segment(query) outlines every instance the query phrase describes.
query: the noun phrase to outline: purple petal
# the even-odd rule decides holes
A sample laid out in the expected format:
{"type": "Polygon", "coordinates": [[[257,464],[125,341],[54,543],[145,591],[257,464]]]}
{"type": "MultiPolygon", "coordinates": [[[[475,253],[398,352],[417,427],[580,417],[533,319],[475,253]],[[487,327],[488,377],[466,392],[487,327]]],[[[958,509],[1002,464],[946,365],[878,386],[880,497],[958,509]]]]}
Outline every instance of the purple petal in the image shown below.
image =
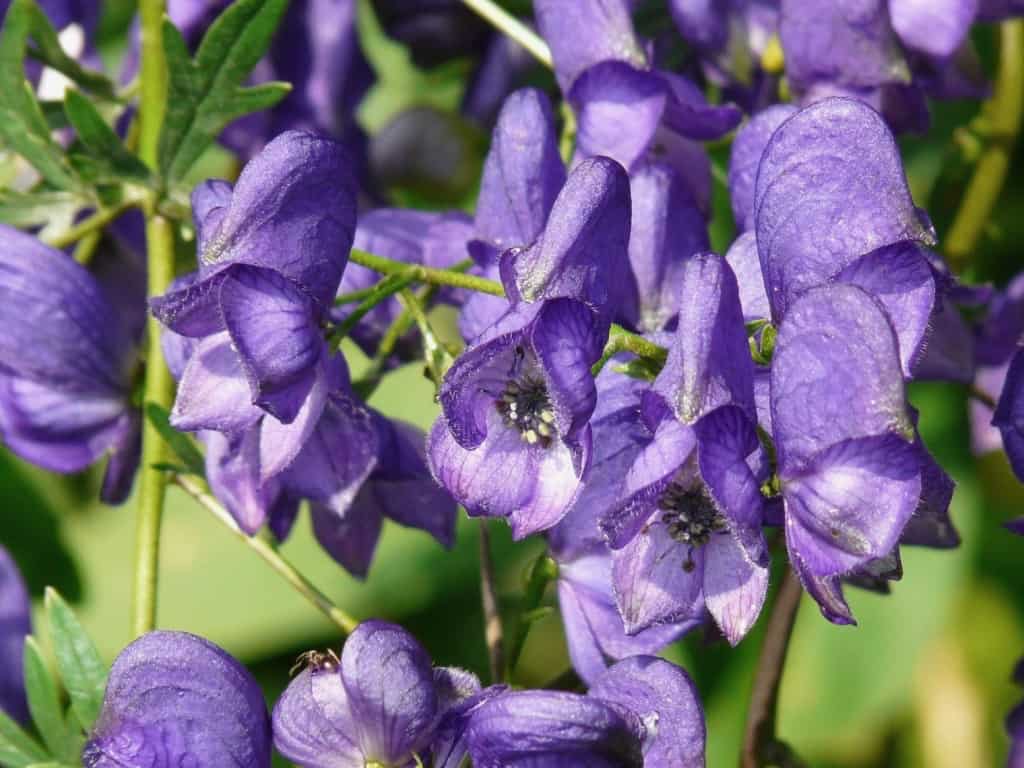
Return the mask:
{"type": "Polygon", "coordinates": [[[912,436],[913,428],[907,411],[896,337],[879,303],[854,286],[835,285],[812,290],[794,304],[779,331],[771,371],[772,420],[780,473],[785,477],[810,460],[814,453],[847,439],[892,432],[912,436]]]}
{"type": "Polygon", "coordinates": [[[671,537],[657,510],[636,536],[621,549],[613,551],[612,579],[618,608],[628,634],[633,634],[659,624],[675,623],[701,618],[704,607],[702,587],[705,552],[703,547],[693,550],[671,537]]]}
{"type": "Polygon", "coordinates": [[[432,765],[436,768],[460,768],[467,756],[468,748],[465,737],[465,732],[473,713],[486,701],[503,693],[508,688],[501,684],[482,689],[478,678],[473,674],[462,669],[441,667],[434,669],[434,680],[438,696],[440,717],[431,746],[432,765]]]}
{"type": "Polygon", "coordinates": [[[782,0],[779,32],[785,53],[787,75],[797,89],[803,89],[818,81],[832,82],[849,87],[870,88],[889,83],[908,81],[909,73],[890,23],[885,0],[836,0],[826,3],[807,3],[802,0],[782,0]]]}
{"type": "Polygon", "coordinates": [[[543,691],[517,691],[489,699],[474,712],[467,733],[470,754],[475,768],[641,768],[644,764],[640,741],[640,725],[632,718],[619,714],[615,708],[592,698],[570,693],[543,691]]]}
{"type": "Polygon", "coordinates": [[[922,222],[910,196],[897,147],[883,119],[867,105],[851,99],[827,99],[800,111],[781,125],[772,136],[762,158],[756,184],[754,215],[758,246],[774,317],[780,320],[795,297],[807,289],[824,283],[862,255],[906,239],[928,244],[935,239],[932,230],[922,222]]]}
{"type": "Polygon", "coordinates": [[[313,384],[315,367],[326,348],[310,302],[296,287],[277,274],[269,270],[239,268],[221,286],[220,299],[224,321],[252,391],[252,401],[282,422],[289,423],[295,419],[313,384]]]}
{"type": "Polygon", "coordinates": [[[590,690],[587,696],[605,700],[633,711],[646,723],[652,723],[653,738],[645,750],[644,764],[650,766],[703,766],[706,732],[703,711],[695,685],[683,669],[665,660],[649,656],[636,656],[615,664],[590,690]]]}
{"type": "Polygon", "coordinates": [[[936,306],[936,280],[921,247],[914,242],[901,242],[870,253],[850,264],[835,276],[834,281],[858,286],[881,302],[897,335],[903,372],[906,377],[910,377],[912,368],[923,352],[932,316],[936,306]]]}
{"type": "Polygon", "coordinates": [[[0,545],[0,710],[19,722],[28,722],[28,713],[24,686],[22,657],[25,638],[32,632],[31,621],[31,606],[26,588],[15,563],[6,550],[0,545]]]}
{"type": "Polygon", "coordinates": [[[222,649],[199,637],[181,632],[156,631],[146,634],[122,651],[111,668],[102,710],[91,739],[83,754],[83,763],[90,768],[108,768],[136,764],[140,752],[155,751],[159,759],[141,764],[166,765],[270,766],[271,728],[260,688],[246,669],[222,649]]]}
{"type": "Polygon", "coordinates": [[[230,206],[220,223],[216,236],[200,255],[203,275],[210,275],[222,269],[225,264],[238,263],[274,270],[298,286],[322,308],[329,306],[334,297],[353,240],[355,225],[356,186],[350,162],[340,144],[328,139],[297,131],[286,131],[278,136],[245,166],[234,188],[230,206]]]}
{"type": "Polygon", "coordinates": [[[632,169],[646,154],[664,114],[669,97],[669,88],[658,74],[634,67],[624,61],[606,60],[584,71],[574,83],[568,97],[577,116],[577,138],[575,156],[577,162],[589,157],[608,156],[627,169],[632,169]]]}
{"type": "Polygon", "coordinates": [[[151,298],[149,304],[151,312],[162,324],[176,333],[189,337],[199,338],[217,333],[224,330],[224,322],[219,306],[220,286],[237,266],[229,265],[207,279],[199,279],[199,274],[195,273],[175,280],[165,294],[151,298]]]}
{"type": "Polygon", "coordinates": [[[742,111],[733,104],[719,105],[712,105],[707,102],[702,91],[688,79],[670,72],[659,72],[660,76],[669,88],[670,97],[667,104],[664,121],[667,126],[684,137],[703,141],[719,139],[738,125],[742,118],[742,111]]]}
{"type": "Polygon", "coordinates": [[[927,380],[950,381],[969,384],[974,376],[976,369],[976,350],[980,345],[976,344],[972,332],[947,292],[942,291],[937,297],[937,306],[930,319],[930,327],[923,350],[914,361],[912,373],[915,380],[927,380]]]}
{"type": "Polygon", "coordinates": [[[134,479],[141,461],[142,436],[141,415],[137,412],[131,412],[122,417],[120,433],[110,450],[109,457],[104,473],[100,493],[100,500],[107,505],[118,505],[124,503],[130,496],[134,479]]]}
{"type": "Polygon", "coordinates": [[[261,422],[259,460],[260,478],[264,482],[284,471],[293,463],[319,426],[328,400],[328,393],[331,388],[331,374],[332,362],[343,360],[338,356],[325,363],[322,359],[314,372],[313,384],[294,420],[286,425],[270,415],[264,415],[261,422]]]}
{"type": "Polygon", "coordinates": [[[662,330],[668,321],[678,313],[681,299],[679,293],[686,259],[710,248],[706,222],[682,177],[669,165],[662,163],[649,163],[636,168],[630,176],[632,212],[629,252],[630,263],[637,287],[638,327],[646,332],[662,330]]]}
{"type": "Polygon", "coordinates": [[[283,756],[305,768],[363,768],[365,762],[361,751],[357,745],[355,727],[349,708],[348,697],[337,668],[327,667],[320,669],[313,667],[304,670],[290,683],[275,705],[272,718],[274,746],[283,756]]]}
{"type": "Polygon", "coordinates": [[[979,0],[889,0],[889,11],[893,28],[905,45],[933,57],[944,58],[951,56],[966,38],[978,10],[979,0]]]}
{"type": "Polygon", "coordinates": [[[748,323],[758,320],[767,320],[772,316],[757,248],[756,235],[750,231],[742,233],[733,243],[724,257],[736,276],[739,295],[744,321],[748,323]]]}
{"type": "Polygon", "coordinates": [[[667,418],[658,425],[653,439],[643,446],[625,475],[622,485],[620,500],[600,521],[600,527],[612,548],[620,548],[636,535],[651,515],[661,494],[691,456],[696,445],[696,438],[692,429],[672,418],[667,418]]]}
{"type": "Polygon", "coordinates": [[[516,293],[527,302],[564,298],[577,300],[605,314],[613,314],[620,300],[628,266],[628,245],[630,226],[630,200],[628,176],[619,164],[607,158],[599,157],[583,161],[573,170],[554,204],[546,227],[540,239],[530,249],[507,252],[502,260],[503,281],[510,296],[516,293]]]}
{"type": "Polygon", "coordinates": [[[738,130],[732,144],[728,176],[730,198],[737,229],[741,232],[754,229],[754,212],[755,184],[761,158],[773,133],[784,121],[798,111],[791,105],[781,104],[769,107],[759,112],[738,130]]]}
{"type": "Polygon", "coordinates": [[[597,0],[593,2],[567,4],[558,0],[537,0],[534,4],[534,13],[540,32],[551,48],[557,80],[564,93],[568,89],[583,71],[600,62],[608,60],[624,61],[638,67],[646,66],[646,56],[634,31],[631,16],[631,3],[627,0],[597,0]]]}
{"type": "Polygon", "coordinates": [[[203,338],[197,346],[184,370],[171,415],[171,423],[177,430],[192,431],[206,429],[232,433],[243,431],[260,419],[263,412],[252,403],[252,396],[237,353],[232,347],[230,337],[226,332],[203,338]]]}
{"type": "Polygon", "coordinates": [[[652,387],[663,397],[681,421],[690,425],[715,408],[727,404],[735,404],[754,416],[753,371],[735,276],[725,260],[715,254],[705,253],[690,258],[684,265],[680,295],[679,329],[673,340],[665,366],[652,387]]]}
{"type": "Polygon", "coordinates": [[[791,559],[798,560],[806,571],[821,577],[846,574],[890,553],[918,504],[921,492],[920,461],[916,447],[895,434],[843,440],[820,453],[797,475],[783,479],[783,490],[786,506],[786,537],[791,559]]]}
{"type": "Polygon", "coordinates": [[[769,570],[767,565],[759,565],[731,535],[716,535],[704,546],[704,598],[707,609],[731,645],[735,646],[741,641],[756,621],[764,604],[768,586],[769,570]]]}
{"type": "Polygon", "coordinates": [[[277,494],[276,484],[265,485],[260,482],[260,428],[254,425],[239,435],[230,437],[218,432],[208,431],[202,434],[206,450],[206,473],[212,492],[225,507],[243,531],[250,535],[255,534],[266,521],[269,507],[277,494]]]}
{"type": "Polygon", "coordinates": [[[196,251],[200,254],[217,239],[223,219],[229,208],[232,196],[232,185],[226,181],[213,179],[202,182],[195,187],[191,196],[191,203],[196,232],[196,251]]]}
{"type": "Polygon", "coordinates": [[[532,244],[542,232],[553,203],[566,178],[566,172],[558,151],[558,141],[550,102],[546,95],[536,89],[522,89],[511,94],[505,101],[494,130],[490,149],[485,162],[475,217],[477,235],[502,250],[532,244]]]}
{"type": "Polygon", "coordinates": [[[382,529],[382,518],[379,508],[371,503],[359,503],[364,489],[342,513],[318,503],[311,504],[313,531],[318,542],[330,556],[356,578],[366,579],[382,529]]]}
{"type": "Polygon", "coordinates": [[[917,508],[905,527],[900,540],[901,544],[921,546],[944,549],[957,547],[960,543],[960,537],[952,522],[949,512],[949,508],[956,484],[930,454],[918,435],[915,444],[921,464],[921,496],[917,508]]]}
{"type": "Polygon", "coordinates": [[[412,753],[427,746],[438,709],[438,702],[430,659],[415,639],[401,627],[382,621],[372,620],[360,624],[345,643],[341,659],[341,675],[348,698],[358,742],[367,762],[377,761],[389,765],[401,765],[411,758],[412,753]]]}
{"type": "Polygon", "coordinates": [[[819,577],[810,572],[800,559],[794,559],[790,563],[798,576],[804,588],[818,604],[822,615],[830,622],[840,625],[853,625],[857,624],[845,599],[839,577],[819,577]]]}
{"type": "Polygon", "coordinates": [[[1018,351],[1012,359],[1006,377],[991,423],[1000,430],[1005,451],[1016,476],[1024,482],[1024,352],[1018,351]]]}
{"type": "Polygon", "coordinates": [[[729,33],[730,11],[723,10],[722,5],[714,0],[701,0],[697,2],[690,0],[670,0],[669,7],[673,20],[683,38],[702,49],[714,51],[723,48],[728,42],[729,33]]]}

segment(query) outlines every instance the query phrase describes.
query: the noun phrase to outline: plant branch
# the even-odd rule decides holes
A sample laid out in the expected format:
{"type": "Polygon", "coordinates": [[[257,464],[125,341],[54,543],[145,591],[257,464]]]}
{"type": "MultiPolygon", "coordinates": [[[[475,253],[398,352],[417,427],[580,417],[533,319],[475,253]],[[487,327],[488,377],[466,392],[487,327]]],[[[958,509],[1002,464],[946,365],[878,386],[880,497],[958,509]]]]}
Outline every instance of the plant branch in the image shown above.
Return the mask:
{"type": "Polygon", "coordinates": [[[501,297],[505,295],[502,285],[495,281],[473,275],[465,274],[457,269],[440,269],[417,265],[413,265],[368,253],[354,248],[349,256],[352,262],[383,274],[409,273],[415,281],[437,285],[457,287],[501,297]]]}
{"type": "Polygon", "coordinates": [[[796,765],[795,756],[776,738],[777,701],[789,644],[802,592],[802,586],[793,570],[787,566],[785,577],[775,599],[761,651],[748,711],[740,762],[741,768],[760,768],[767,765],[779,765],[783,758],[786,765],[796,765]]]}
{"type": "MultiPolygon", "coordinates": [[[[154,467],[169,460],[169,449],[156,428],[147,419],[143,426],[140,491],[137,512],[133,614],[133,631],[136,638],[156,627],[156,607],[161,525],[167,480],[165,473],[154,467]]],[[[155,215],[146,222],[148,261],[148,296],[163,294],[173,278],[174,260],[174,238],[171,221],[155,215]]],[[[161,353],[159,322],[151,315],[147,319],[147,352],[143,400],[144,406],[152,403],[169,411],[174,395],[173,380],[161,353]]]]}
{"type": "Polygon", "coordinates": [[[139,7],[141,22],[140,103],[139,112],[140,127],[139,144],[139,155],[143,162],[152,169],[158,168],[159,139],[166,109],[167,69],[164,53],[162,24],[166,8],[164,0],[140,0],[139,7]]]}
{"type": "Polygon", "coordinates": [[[550,49],[546,43],[536,32],[491,0],[463,0],[464,4],[474,11],[497,29],[511,38],[524,48],[538,61],[549,69],[553,69],[553,61],[550,49]]]}
{"type": "Polygon", "coordinates": [[[98,232],[131,207],[138,205],[139,200],[131,199],[109,208],[103,208],[85,219],[78,224],[55,236],[47,239],[47,243],[53,247],[60,249],[73,245],[87,236],[98,232]]]}
{"type": "Polygon", "coordinates": [[[484,637],[488,652],[489,666],[492,684],[503,680],[505,669],[503,643],[503,630],[495,582],[495,575],[491,553],[490,540],[486,517],[479,520],[479,560],[482,604],[484,620],[484,637]]]}
{"type": "Polygon", "coordinates": [[[1024,112],[1024,19],[1005,21],[999,27],[1000,52],[999,67],[991,99],[983,106],[983,114],[987,121],[988,139],[946,238],[946,253],[951,268],[956,272],[962,271],[969,263],[998,200],[1009,169],[1013,146],[1019,133],[1024,112]]]}
{"type": "Polygon", "coordinates": [[[337,606],[319,590],[279,553],[267,534],[263,534],[251,537],[241,530],[227,511],[204,487],[202,482],[189,476],[177,474],[173,476],[173,482],[210,512],[213,516],[264,560],[267,564],[291,586],[326,616],[346,635],[350,634],[360,622],[337,606]]]}
{"type": "Polygon", "coordinates": [[[542,603],[548,584],[556,578],[558,573],[558,564],[545,552],[536,560],[531,568],[527,581],[523,602],[523,607],[510,650],[508,662],[508,670],[511,677],[517,666],[533,622],[529,617],[535,614],[542,603]]]}

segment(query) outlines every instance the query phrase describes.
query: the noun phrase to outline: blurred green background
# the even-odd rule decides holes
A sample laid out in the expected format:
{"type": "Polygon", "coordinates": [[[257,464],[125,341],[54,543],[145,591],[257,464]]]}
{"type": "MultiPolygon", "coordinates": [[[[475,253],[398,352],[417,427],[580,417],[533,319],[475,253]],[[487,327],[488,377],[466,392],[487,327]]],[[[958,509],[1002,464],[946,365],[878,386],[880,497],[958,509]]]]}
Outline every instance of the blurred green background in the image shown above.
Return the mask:
{"type": "MultiPolygon", "coordinates": [[[[1013,664],[1024,652],[1024,545],[999,525],[1024,511],[1024,491],[1012,477],[1003,455],[971,456],[964,391],[956,386],[918,385],[911,391],[926,442],[958,484],[952,515],[964,541],[957,551],[904,550],[904,578],[888,597],[847,589],[859,626],[842,628],[826,623],[808,598],[802,604],[783,683],[779,719],[780,734],[812,765],[842,768],[885,766],[969,767],[1001,765],[1008,747],[1001,720],[1020,694],[1008,681],[1013,664]]],[[[158,624],[207,636],[250,665],[272,701],[287,683],[289,666],[301,651],[340,644],[332,626],[211,517],[178,490],[172,488],[164,527],[158,624]]],[[[133,503],[114,509],[97,504],[98,475],[54,478],[4,453],[0,457],[0,542],[14,553],[37,599],[46,584],[54,585],[72,602],[108,660],[128,641],[134,523],[133,503]]],[[[478,579],[476,522],[461,520],[457,547],[447,553],[424,534],[389,524],[367,582],[355,582],[319,550],[302,518],[282,552],[340,605],[358,617],[384,617],[401,622],[422,640],[438,664],[460,665],[486,675],[478,579]]],[[[709,766],[735,766],[748,697],[765,618],[736,650],[694,635],[667,652],[694,675],[707,709],[709,766]]],[[[404,49],[381,35],[371,19],[363,19],[361,34],[379,80],[361,109],[360,120],[372,135],[410,106],[429,106],[454,121],[469,65],[459,61],[429,72],[416,70],[404,49]]],[[[932,133],[902,143],[916,202],[929,210],[942,238],[971,169],[958,138],[979,110],[976,103],[936,104],[932,133]]],[[[1020,143],[1001,202],[975,258],[971,278],[1003,282],[1024,264],[1024,145],[1020,143]]],[[[449,187],[430,197],[415,183],[391,190],[402,205],[471,205],[488,139],[482,132],[463,124],[463,160],[449,187]]],[[[385,413],[427,428],[436,415],[432,387],[415,364],[388,377],[370,402],[385,413]]],[[[557,614],[535,625],[525,651],[519,683],[538,686],[561,675],[569,666],[557,614]]],[[[525,570],[541,546],[535,540],[513,545],[503,525],[492,529],[503,611],[508,618],[516,616],[525,570]]],[[[733,234],[725,189],[717,184],[712,239],[723,250],[733,234]]],[[[129,3],[110,4],[106,56],[115,57],[129,3]]],[[[991,69],[992,30],[979,29],[976,40],[991,69]]],[[[224,157],[211,157],[206,167],[223,173],[224,157]]],[[[554,89],[549,75],[538,72],[533,83],[554,89]]],[[[717,148],[714,159],[724,169],[728,148],[717,148]]],[[[346,348],[356,375],[363,359],[346,348]]]]}

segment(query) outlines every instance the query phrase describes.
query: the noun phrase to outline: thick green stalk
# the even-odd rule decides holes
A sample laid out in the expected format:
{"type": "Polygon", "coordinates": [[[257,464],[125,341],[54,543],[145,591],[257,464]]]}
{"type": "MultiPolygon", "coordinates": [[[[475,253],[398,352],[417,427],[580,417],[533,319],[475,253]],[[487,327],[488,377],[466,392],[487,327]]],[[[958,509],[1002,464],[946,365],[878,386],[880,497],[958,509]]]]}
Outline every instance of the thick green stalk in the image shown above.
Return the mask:
{"type": "Polygon", "coordinates": [[[1013,146],[1020,131],[1024,104],[1024,20],[1003,21],[999,29],[1000,50],[999,67],[991,99],[985,104],[983,113],[987,121],[988,138],[955,218],[945,239],[945,248],[950,266],[956,272],[962,271],[969,263],[999,198],[1010,166],[1013,146]]]}
{"type": "Polygon", "coordinates": [[[541,63],[550,69],[553,65],[552,55],[549,48],[543,39],[529,27],[510,14],[492,0],[463,0],[464,4],[474,11],[496,28],[517,42],[541,63]]]}
{"type": "Polygon", "coordinates": [[[206,489],[201,481],[185,475],[174,475],[174,482],[210,512],[220,522],[267,563],[280,576],[301,595],[325,615],[346,635],[351,634],[359,622],[337,606],[308,580],[288,561],[278,552],[268,535],[250,536],[240,529],[231,516],[224,508],[206,489]]]}
{"type": "MultiPolygon", "coordinates": [[[[156,625],[156,606],[161,523],[167,480],[166,473],[153,467],[171,459],[166,443],[153,425],[147,419],[144,424],[140,490],[138,501],[134,597],[132,625],[135,637],[151,631],[156,625]]],[[[148,257],[148,292],[150,296],[162,294],[173,278],[174,244],[172,223],[162,216],[152,216],[146,223],[148,257]]],[[[159,323],[151,315],[147,321],[148,344],[143,396],[144,404],[153,403],[169,411],[174,392],[173,380],[161,353],[159,323]]]]}
{"type": "Polygon", "coordinates": [[[158,164],[158,151],[160,134],[166,108],[167,75],[165,58],[163,49],[162,28],[165,6],[164,0],[140,0],[139,6],[141,21],[140,105],[139,110],[140,129],[139,140],[139,156],[151,168],[156,169],[158,164]]]}

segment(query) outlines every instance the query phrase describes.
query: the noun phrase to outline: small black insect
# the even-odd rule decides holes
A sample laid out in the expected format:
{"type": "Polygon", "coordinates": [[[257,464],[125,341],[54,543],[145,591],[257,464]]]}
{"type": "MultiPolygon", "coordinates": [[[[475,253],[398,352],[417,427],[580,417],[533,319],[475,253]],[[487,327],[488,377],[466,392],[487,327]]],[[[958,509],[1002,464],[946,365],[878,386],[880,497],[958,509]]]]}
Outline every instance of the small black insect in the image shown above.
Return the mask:
{"type": "Polygon", "coordinates": [[[329,649],[326,651],[310,650],[303,653],[297,657],[296,662],[290,670],[288,675],[293,676],[298,672],[304,669],[308,668],[315,672],[324,671],[332,671],[340,665],[340,660],[337,654],[334,650],[329,649]]]}

